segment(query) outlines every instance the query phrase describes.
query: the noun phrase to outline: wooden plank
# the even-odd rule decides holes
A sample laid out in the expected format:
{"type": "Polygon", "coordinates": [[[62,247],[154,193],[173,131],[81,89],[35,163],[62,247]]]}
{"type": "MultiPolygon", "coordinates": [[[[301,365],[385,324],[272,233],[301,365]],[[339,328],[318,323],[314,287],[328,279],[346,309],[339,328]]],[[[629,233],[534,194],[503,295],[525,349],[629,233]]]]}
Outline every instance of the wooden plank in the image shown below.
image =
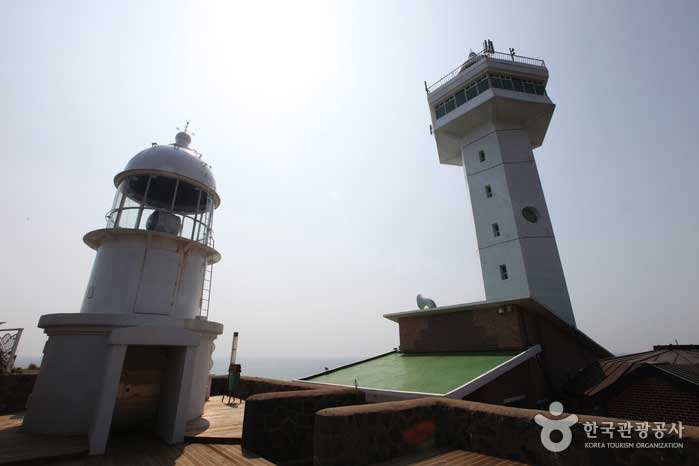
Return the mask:
{"type": "Polygon", "coordinates": [[[274,464],[258,456],[243,450],[240,445],[183,444],[175,445],[166,445],[154,439],[145,439],[141,440],[126,438],[110,439],[110,443],[104,456],[93,456],[71,461],[52,463],[56,466],[207,466],[274,466],[274,464]]]}
{"type": "MultiPolygon", "coordinates": [[[[19,414],[0,416],[0,464],[20,463],[43,464],[50,461],[52,465],[61,466],[265,466],[275,466],[270,461],[244,450],[238,445],[181,444],[175,445],[166,445],[154,437],[151,433],[115,434],[111,435],[108,442],[106,454],[102,456],[87,456],[88,450],[87,438],[83,436],[59,436],[32,434],[22,431],[23,412],[19,414]]],[[[210,419],[215,420],[213,432],[225,435],[234,435],[238,432],[242,432],[242,417],[243,407],[235,408],[222,405],[218,396],[218,405],[209,406],[210,419]],[[239,417],[240,424],[237,428],[228,421],[239,417]]]]}
{"type": "Polygon", "coordinates": [[[13,414],[0,416],[0,464],[7,464],[19,462],[27,462],[42,459],[63,459],[86,456],[88,452],[88,444],[86,436],[60,436],[36,434],[32,434],[24,431],[21,426],[23,421],[24,413],[13,414]]]}
{"type": "Polygon", "coordinates": [[[209,399],[205,406],[203,416],[188,423],[185,434],[185,441],[191,442],[239,443],[242,436],[243,421],[245,408],[244,401],[233,405],[222,403],[222,396],[216,396],[209,399]]]}
{"type": "Polygon", "coordinates": [[[378,463],[372,466],[526,466],[525,463],[518,462],[462,450],[435,449],[425,452],[405,456],[384,462],[378,463]]]}

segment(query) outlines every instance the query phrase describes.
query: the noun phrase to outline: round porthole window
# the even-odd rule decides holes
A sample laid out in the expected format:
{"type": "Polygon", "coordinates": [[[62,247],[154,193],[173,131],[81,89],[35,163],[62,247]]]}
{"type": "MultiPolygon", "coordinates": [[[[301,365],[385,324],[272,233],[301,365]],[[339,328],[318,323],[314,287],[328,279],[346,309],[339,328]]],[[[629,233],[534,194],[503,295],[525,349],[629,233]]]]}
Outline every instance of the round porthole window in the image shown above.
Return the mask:
{"type": "Polygon", "coordinates": [[[522,209],[522,214],[525,219],[526,220],[531,223],[535,223],[537,222],[539,218],[539,214],[537,210],[533,207],[528,206],[522,209]]]}

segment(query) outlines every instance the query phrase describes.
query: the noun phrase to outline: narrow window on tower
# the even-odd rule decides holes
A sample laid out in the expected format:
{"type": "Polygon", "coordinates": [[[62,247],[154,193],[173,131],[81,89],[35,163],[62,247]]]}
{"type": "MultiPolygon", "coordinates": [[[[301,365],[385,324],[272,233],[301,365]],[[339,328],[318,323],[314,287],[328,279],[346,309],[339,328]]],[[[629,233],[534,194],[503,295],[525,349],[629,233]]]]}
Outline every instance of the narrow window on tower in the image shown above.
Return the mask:
{"type": "Polygon", "coordinates": [[[502,280],[506,280],[508,279],[508,275],[506,265],[503,264],[499,266],[499,267],[501,278],[502,280]]]}
{"type": "Polygon", "coordinates": [[[491,198],[493,196],[492,189],[491,185],[486,185],[485,188],[485,193],[487,198],[491,198]]]}
{"type": "Polygon", "coordinates": [[[498,237],[500,236],[500,232],[499,225],[498,223],[493,223],[492,225],[492,229],[494,237],[498,237]]]}
{"type": "Polygon", "coordinates": [[[484,162],[486,158],[483,150],[480,150],[478,153],[479,158],[480,162],[484,162]]]}

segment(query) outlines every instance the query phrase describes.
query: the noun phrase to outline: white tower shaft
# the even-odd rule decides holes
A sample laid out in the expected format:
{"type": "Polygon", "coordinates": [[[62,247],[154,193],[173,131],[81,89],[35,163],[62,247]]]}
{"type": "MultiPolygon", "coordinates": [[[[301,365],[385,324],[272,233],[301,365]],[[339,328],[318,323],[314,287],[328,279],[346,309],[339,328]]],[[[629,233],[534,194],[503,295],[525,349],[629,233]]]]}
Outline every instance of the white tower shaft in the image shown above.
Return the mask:
{"type": "Polygon", "coordinates": [[[462,160],[471,200],[486,295],[487,300],[504,300],[530,296],[547,307],[555,314],[573,326],[575,322],[564,275],[547,207],[527,131],[523,129],[495,129],[495,125],[487,125],[467,135],[462,142],[462,160]]]}

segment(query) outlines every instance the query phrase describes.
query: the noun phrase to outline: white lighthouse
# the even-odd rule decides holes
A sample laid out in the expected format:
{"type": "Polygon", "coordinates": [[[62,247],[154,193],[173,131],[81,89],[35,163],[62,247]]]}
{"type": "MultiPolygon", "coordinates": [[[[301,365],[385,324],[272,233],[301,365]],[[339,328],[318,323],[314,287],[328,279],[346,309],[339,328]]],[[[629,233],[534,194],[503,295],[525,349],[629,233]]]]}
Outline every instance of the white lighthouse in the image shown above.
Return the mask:
{"type": "Polygon", "coordinates": [[[114,179],[116,194],[111,208],[106,214],[106,227],[86,233],[83,241],[97,252],[79,314],[44,314],[38,323],[48,336],[40,373],[29,401],[24,426],[27,431],[54,434],[88,434],[91,453],[103,453],[110,430],[147,428],[169,443],[182,441],[186,422],[201,415],[208,393],[214,339],[223,332],[223,325],[207,320],[212,265],[221,259],[214,247],[212,224],[214,211],[220,204],[212,171],[198,152],[190,148],[191,138],[185,131],[177,134],[175,144],[152,146],[138,153],[114,179]]]}
{"type": "Polygon", "coordinates": [[[495,52],[491,41],[486,41],[484,49],[480,54],[471,53],[468,60],[432,86],[426,86],[432,122],[440,163],[463,166],[470,194],[487,301],[499,301],[528,297],[533,298],[571,326],[576,325],[552,226],[532,150],[542,145],[555,106],[545,91],[549,73],[543,61],[516,55],[512,48],[509,53],[495,52]]]}

